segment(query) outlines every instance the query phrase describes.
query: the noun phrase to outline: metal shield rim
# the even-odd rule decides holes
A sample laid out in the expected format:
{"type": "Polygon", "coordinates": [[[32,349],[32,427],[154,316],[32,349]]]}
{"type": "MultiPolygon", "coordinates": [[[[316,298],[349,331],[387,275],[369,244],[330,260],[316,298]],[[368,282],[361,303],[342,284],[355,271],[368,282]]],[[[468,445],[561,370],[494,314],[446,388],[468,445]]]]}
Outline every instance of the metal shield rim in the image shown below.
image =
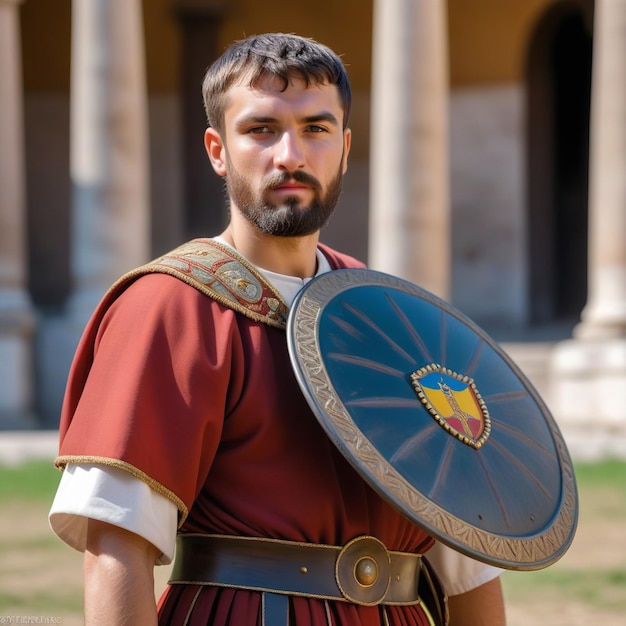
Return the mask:
{"type": "Polygon", "coordinates": [[[561,558],[572,542],[576,528],[578,513],[577,490],[573,468],[566,444],[554,419],[534,387],[508,355],[481,329],[470,319],[436,296],[403,279],[369,269],[342,269],[323,274],[309,282],[294,301],[287,323],[287,338],[292,367],[306,400],[328,437],[372,488],[416,525],[455,550],[494,566],[512,570],[535,570],[547,567],[561,558]],[[500,535],[478,528],[446,511],[413,486],[388,462],[359,430],[336,391],[320,356],[318,336],[318,324],[324,305],[343,291],[362,286],[382,286],[399,290],[430,302],[461,320],[492,347],[520,379],[539,407],[549,427],[561,470],[562,490],[558,510],[551,524],[535,535],[520,537],[500,535]]]}

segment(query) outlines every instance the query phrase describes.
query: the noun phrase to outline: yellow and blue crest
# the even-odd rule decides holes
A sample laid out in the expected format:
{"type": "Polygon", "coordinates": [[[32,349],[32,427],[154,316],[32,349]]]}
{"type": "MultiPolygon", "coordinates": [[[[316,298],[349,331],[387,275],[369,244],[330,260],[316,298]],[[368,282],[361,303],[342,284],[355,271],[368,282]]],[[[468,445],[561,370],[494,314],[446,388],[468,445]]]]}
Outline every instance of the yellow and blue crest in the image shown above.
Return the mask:
{"type": "Polygon", "coordinates": [[[461,375],[437,364],[430,364],[418,370],[411,375],[411,381],[418,396],[429,412],[444,429],[464,443],[476,449],[480,448],[489,436],[491,428],[489,413],[485,404],[474,382],[470,377],[461,375]]]}

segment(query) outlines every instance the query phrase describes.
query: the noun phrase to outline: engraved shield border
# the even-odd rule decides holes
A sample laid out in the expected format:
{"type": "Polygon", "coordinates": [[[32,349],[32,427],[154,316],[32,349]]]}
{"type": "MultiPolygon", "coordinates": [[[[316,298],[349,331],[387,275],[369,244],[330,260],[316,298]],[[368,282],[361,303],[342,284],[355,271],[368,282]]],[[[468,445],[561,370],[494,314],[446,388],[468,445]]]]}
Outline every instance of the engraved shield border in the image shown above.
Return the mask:
{"type": "MultiPolygon", "coordinates": [[[[483,331],[464,315],[437,297],[409,282],[380,272],[364,269],[335,270],[313,279],[299,294],[292,307],[287,326],[287,338],[292,365],[299,384],[314,414],[333,443],[367,482],[385,499],[418,526],[455,550],[489,564],[511,570],[537,570],[551,565],[565,553],[574,538],[578,515],[578,499],[574,472],[565,442],[553,418],[537,392],[506,353],[483,331]],[[480,518],[470,519],[451,511],[448,503],[429,496],[429,490],[411,482],[388,457],[387,453],[372,443],[355,422],[352,407],[359,405],[337,389],[337,373],[329,374],[329,362],[321,347],[320,325],[327,322],[329,304],[360,289],[367,289],[367,303],[396,294],[406,296],[428,309],[432,307],[467,331],[511,378],[519,383],[518,397],[524,397],[526,411],[532,412],[532,420],[548,433],[549,444],[535,444],[532,432],[519,432],[497,417],[493,419],[491,436],[479,450],[472,450],[472,462],[483,468],[477,492],[470,497],[480,505],[480,499],[493,495],[497,472],[491,472],[488,454],[507,459],[516,473],[527,472],[540,498],[550,497],[553,512],[538,529],[530,513],[527,530],[523,521],[511,532],[490,529],[480,518]],[[557,486],[556,493],[547,493],[530,469],[523,467],[534,463],[535,448],[538,456],[549,457],[549,466],[557,476],[551,476],[549,482],[557,486]],[[499,432],[504,443],[514,433],[516,441],[522,441],[524,455],[531,455],[530,464],[525,457],[519,459],[498,440],[499,432]]],[[[490,393],[485,402],[497,404],[507,394],[490,393]]],[[[458,498],[468,498],[467,492],[459,491],[458,498]]],[[[411,401],[394,399],[396,406],[411,401]]],[[[452,444],[445,442],[447,454],[452,444]]],[[[445,462],[439,458],[437,462],[442,468],[445,462]]],[[[512,496],[524,498],[523,492],[512,496]]],[[[430,335],[437,329],[427,328],[430,335]]],[[[361,365],[355,357],[352,364],[361,365]]],[[[397,311],[402,319],[405,313],[397,311]]]]}

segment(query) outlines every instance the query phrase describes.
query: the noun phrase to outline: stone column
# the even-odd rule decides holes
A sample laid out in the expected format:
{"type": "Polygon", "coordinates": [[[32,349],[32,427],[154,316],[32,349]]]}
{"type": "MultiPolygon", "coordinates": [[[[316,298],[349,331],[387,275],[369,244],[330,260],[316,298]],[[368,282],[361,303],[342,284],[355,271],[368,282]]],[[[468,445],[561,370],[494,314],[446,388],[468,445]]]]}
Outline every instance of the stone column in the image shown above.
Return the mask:
{"type": "Polygon", "coordinates": [[[576,336],[581,338],[626,337],[626,0],[597,0],[595,4],[590,150],[590,175],[589,220],[590,228],[589,251],[589,300],[582,314],[582,323],[576,330],[576,336]]]}
{"type": "Polygon", "coordinates": [[[450,265],[449,184],[448,175],[448,74],[447,61],[446,6],[445,0],[374,0],[374,11],[370,184],[369,264],[372,268],[405,278],[444,298],[449,297],[450,265]]]}
{"type": "Polygon", "coordinates": [[[589,298],[582,315],[582,322],[575,330],[574,339],[560,344],[555,351],[553,365],[555,400],[555,411],[569,430],[591,454],[621,453],[626,449],[626,0],[595,0],[590,150],[590,179],[589,298]]]}
{"type": "Polygon", "coordinates": [[[20,0],[0,0],[0,286],[0,427],[32,427],[32,337],[34,329],[34,317],[27,290],[25,174],[23,124],[22,80],[19,13],[20,0]]]}
{"type": "Polygon", "coordinates": [[[72,315],[82,324],[110,284],[122,274],[147,260],[150,252],[147,129],[147,104],[145,80],[143,27],[141,0],[74,0],[72,7],[71,134],[71,175],[73,190],[72,271],[75,289],[71,299],[72,315]]]}
{"type": "Polygon", "coordinates": [[[66,316],[46,320],[39,339],[39,388],[45,404],[45,418],[51,424],[58,421],[67,375],[75,349],[86,322],[108,287],[123,273],[147,261],[150,255],[149,193],[147,131],[147,106],[141,0],[72,0],[72,43],[70,112],[70,170],[72,189],[72,232],[71,267],[73,286],[66,316]]]}

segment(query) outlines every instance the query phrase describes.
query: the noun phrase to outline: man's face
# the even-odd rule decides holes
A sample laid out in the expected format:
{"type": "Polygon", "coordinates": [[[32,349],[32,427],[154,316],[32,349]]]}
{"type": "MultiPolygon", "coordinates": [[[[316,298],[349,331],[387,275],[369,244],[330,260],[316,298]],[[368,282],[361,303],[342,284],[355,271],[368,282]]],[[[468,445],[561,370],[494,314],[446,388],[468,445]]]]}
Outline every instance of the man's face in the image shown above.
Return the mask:
{"type": "Polygon", "coordinates": [[[225,175],[231,210],[237,210],[263,233],[285,237],[305,236],[318,231],[328,220],[338,202],[350,143],[350,132],[342,128],[343,113],[337,89],[334,85],[307,85],[300,79],[294,79],[284,91],[282,81],[269,76],[261,79],[255,89],[242,85],[233,86],[229,92],[222,135],[221,168],[215,167],[218,174],[225,175]]]}

